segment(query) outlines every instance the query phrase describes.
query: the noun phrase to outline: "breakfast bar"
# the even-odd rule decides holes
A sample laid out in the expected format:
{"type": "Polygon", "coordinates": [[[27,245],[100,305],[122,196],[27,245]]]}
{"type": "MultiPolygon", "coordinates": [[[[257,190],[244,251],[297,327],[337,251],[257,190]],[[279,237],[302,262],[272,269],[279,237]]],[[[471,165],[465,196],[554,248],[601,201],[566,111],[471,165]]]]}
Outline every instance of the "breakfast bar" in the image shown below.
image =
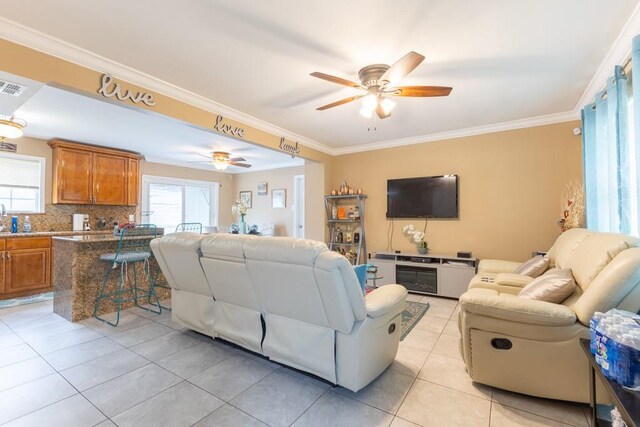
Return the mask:
{"type": "MultiPolygon", "coordinates": [[[[57,236],[52,238],[53,242],[53,262],[54,312],[71,321],[76,322],[93,316],[94,307],[107,267],[111,268],[108,263],[99,261],[101,255],[116,252],[120,236],[106,235],[57,236]]],[[[106,298],[102,303],[98,314],[104,314],[116,311],[116,305],[106,298]]],[[[119,274],[111,274],[106,285],[108,289],[117,289],[119,282],[119,274]]],[[[138,277],[143,290],[149,286],[140,266],[132,266],[128,269],[139,268],[138,277]]],[[[156,288],[160,300],[170,298],[170,291],[162,288],[156,288]]],[[[152,278],[159,269],[152,256],[150,264],[152,278]]],[[[134,307],[133,301],[129,301],[122,304],[122,309],[134,307]]],[[[141,236],[135,238],[149,241],[155,236],[141,236]]],[[[140,297],[140,304],[146,303],[146,297],[140,297]]],[[[129,289],[126,282],[123,289],[129,289]]]]}

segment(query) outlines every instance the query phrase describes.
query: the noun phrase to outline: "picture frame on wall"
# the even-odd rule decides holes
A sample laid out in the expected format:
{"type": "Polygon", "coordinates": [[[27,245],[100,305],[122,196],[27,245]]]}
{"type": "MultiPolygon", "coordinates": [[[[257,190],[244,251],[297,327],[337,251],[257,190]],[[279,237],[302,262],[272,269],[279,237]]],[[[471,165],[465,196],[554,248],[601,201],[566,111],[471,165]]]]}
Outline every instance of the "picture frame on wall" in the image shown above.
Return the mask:
{"type": "Polygon", "coordinates": [[[244,202],[247,207],[248,208],[252,208],[252,191],[240,191],[239,194],[239,198],[244,202]]]}
{"type": "Polygon", "coordinates": [[[286,189],[273,189],[271,195],[272,193],[272,208],[285,208],[286,206],[286,189]]]}
{"type": "Polygon", "coordinates": [[[259,182],[257,186],[257,194],[260,195],[268,195],[268,183],[266,182],[259,182]]]}

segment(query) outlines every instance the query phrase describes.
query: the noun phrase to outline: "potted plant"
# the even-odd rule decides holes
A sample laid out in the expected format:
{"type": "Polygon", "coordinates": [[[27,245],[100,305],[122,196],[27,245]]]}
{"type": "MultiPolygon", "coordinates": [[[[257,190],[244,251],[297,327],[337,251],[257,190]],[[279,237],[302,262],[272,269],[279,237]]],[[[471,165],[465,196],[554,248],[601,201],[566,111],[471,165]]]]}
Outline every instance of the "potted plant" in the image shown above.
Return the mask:
{"type": "Polygon", "coordinates": [[[412,243],[416,244],[418,253],[421,254],[428,254],[428,245],[425,239],[425,233],[421,231],[415,229],[414,225],[407,225],[403,227],[403,233],[412,243]]]}

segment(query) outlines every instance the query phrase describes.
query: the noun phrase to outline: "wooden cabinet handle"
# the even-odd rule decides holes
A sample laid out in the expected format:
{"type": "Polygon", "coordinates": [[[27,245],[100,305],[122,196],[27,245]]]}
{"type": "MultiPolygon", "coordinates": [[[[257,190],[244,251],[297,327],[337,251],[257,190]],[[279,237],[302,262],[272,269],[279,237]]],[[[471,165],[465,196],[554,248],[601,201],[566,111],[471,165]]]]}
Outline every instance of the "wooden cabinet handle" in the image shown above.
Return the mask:
{"type": "Polygon", "coordinates": [[[11,255],[9,251],[7,251],[6,254],[7,260],[11,260],[11,255]]]}
{"type": "Polygon", "coordinates": [[[1,253],[1,261],[4,261],[5,259],[5,255],[4,251],[2,252],[1,253]]]}

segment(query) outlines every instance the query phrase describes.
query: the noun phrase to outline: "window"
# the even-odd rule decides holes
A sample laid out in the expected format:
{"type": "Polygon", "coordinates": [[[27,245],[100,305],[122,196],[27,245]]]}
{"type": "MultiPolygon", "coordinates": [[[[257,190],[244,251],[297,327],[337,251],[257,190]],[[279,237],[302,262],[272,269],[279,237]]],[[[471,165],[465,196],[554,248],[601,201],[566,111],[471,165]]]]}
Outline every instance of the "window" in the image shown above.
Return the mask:
{"type": "Polygon", "coordinates": [[[218,226],[218,196],[219,184],[215,182],[199,181],[153,176],[143,176],[143,207],[142,217],[143,221],[164,228],[166,232],[172,232],[178,224],[186,222],[197,222],[204,226],[218,226]]]}
{"type": "Polygon", "coordinates": [[[0,204],[3,204],[8,212],[13,213],[44,213],[44,196],[45,158],[5,153],[0,153],[0,204]]]}

